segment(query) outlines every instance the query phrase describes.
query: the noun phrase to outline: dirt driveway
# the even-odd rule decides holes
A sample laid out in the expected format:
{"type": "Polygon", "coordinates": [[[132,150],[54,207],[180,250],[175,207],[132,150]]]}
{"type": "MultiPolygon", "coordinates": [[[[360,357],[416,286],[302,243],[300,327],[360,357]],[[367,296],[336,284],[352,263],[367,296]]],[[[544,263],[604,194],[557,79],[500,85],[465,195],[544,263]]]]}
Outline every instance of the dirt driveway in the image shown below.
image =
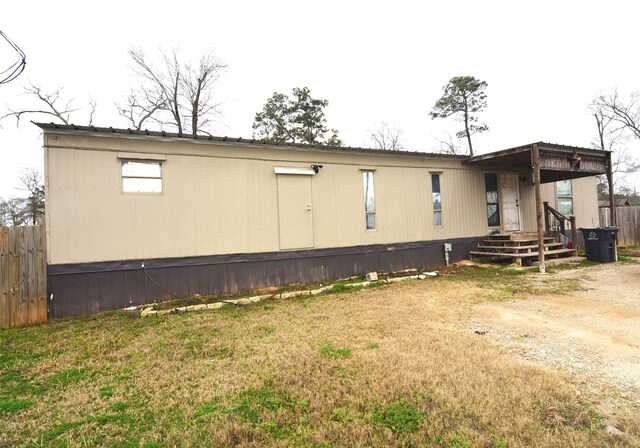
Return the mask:
{"type": "Polygon", "coordinates": [[[576,380],[576,393],[590,392],[601,398],[601,405],[613,413],[621,400],[640,406],[640,263],[615,263],[574,270],[559,271],[546,276],[537,277],[535,281],[543,282],[553,279],[554,283],[561,279],[579,285],[578,290],[560,294],[539,295],[520,300],[484,303],[474,307],[469,327],[487,332],[484,336],[498,344],[515,357],[540,365],[570,373],[576,380]]]}

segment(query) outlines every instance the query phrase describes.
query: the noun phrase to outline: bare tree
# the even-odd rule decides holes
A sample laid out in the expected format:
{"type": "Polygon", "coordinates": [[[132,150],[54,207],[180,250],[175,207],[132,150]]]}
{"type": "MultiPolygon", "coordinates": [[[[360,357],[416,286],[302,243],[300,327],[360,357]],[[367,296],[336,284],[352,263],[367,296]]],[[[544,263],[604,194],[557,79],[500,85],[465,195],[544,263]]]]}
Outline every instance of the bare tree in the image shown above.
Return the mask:
{"type": "Polygon", "coordinates": [[[371,133],[371,139],[374,144],[374,147],[381,150],[399,150],[403,149],[403,145],[401,139],[403,132],[401,129],[389,126],[386,122],[382,122],[378,128],[371,133]]]}
{"type": "Polygon", "coordinates": [[[625,130],[631,133],[635,138],[640,139],[640,92],[632,92],[626,102],[621,98],[616,89],[611,95],[599,95],[592,103],[592,108],[596,110],[610,123],[615,123],[617,130],[625,130]]]}
{"type": "Polygon", "coordinates": [[[435,139],[438,146],[436,148],[436,152],[444,154],[463,155],[463,151],[459,144],[455,142],[451,134],[447,133],[446,138],[437,138],[435,139]]]}
{"type": "MultiPolygon", "coordinates": [[[[626,174],[636,172],[640,167],[640,161],[630,152],[626,146],[629,142],[629,134],[627,126],[621,126],[620,122],[611,115],[610,107],[596,100],[590,105],[596,123],[597,133],[597,139],[591,144],[595,148],[612,152],[612,171],[614,175],[614,190],[616,191],[623,187],[626,182],[626,174]]],[[[599,191],[608,194],[608,185],[603,176],[597,180],[600,186],[599,191]]]]}
{"type": "Polygon", "coordinates": [[[166,124],[176,128],[179,134],[188,133],[195,137],[200,132],[206,132],[213,115],[217,114],[219,104],[213,100],[213,88],[226,66],[212,51],[207,51],[196,66],[181,62],[178,48],[169,52],[160,50],[162,62],[160,66],[154,65],[141,49],[130,49],[129,54],[133,63],[133,70],[140,82],[138,87],[129,93],[124,103],[117,105],[120,114],[129,120],[136,129],[141,129],[145,122],[151,121],[159,124],[161,128],[166,124]]]}
{"type": "Polygon", "coordinates": [[[13,226],[30,225],[35,225],[39,223],[44,215],[45,199],[45,192],[41,173],[35,169],[29,168],[24,170],[19,177],[21,187],[18,188],[26,193],[26,197],[11,197],[5,200],[0,200],[0,225],[9,225],[13,226]]]}
{"type": "Polygon", "coordinates": [[[0,225],[11,226],[17,226],[24,225],[25,221],[24,206],[24,198],[13,197],[5,200],[0,200],[0,225]]]}
{"type": "Polygon", "coordinates": [[[38,170],[31,168],[27,168],[22,173],[19,178],[22,187],[20,189],[27,192],[28,196],[24,199],[23,210],[25,221],[32,225],[36,225],[44,215],[45,203],[45,192],[41,174],[38,170]]]}
{"type": "Polygon", "coordinates": [[[185,108],[188,116],[191,122],[191,131],[194,137],[199,131],[205,131],[211,121],[210,117],[218,113],[218,108],[221,104],[214,101],[212,93],[214,84],[218,81],[222,71],[227,67],[209,51],[202,56],[197,67],[193,67],[189,64],[185,64],[182,78],[180,81],[180,87],[181,93],[185,100],[185,108]]]}

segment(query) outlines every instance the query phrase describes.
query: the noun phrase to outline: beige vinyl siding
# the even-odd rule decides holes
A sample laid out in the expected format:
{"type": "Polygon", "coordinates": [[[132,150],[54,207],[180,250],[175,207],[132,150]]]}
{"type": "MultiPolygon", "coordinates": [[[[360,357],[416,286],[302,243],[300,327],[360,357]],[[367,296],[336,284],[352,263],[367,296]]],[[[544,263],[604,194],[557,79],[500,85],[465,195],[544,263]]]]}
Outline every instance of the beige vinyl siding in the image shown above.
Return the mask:
{"type": "Polygon", "coordinates": [[[595,227],[599,226],[599,216],[597,196],[596,177],[584,177],[586,178],[574,179],[573,183],[574,212],[576,217],[576,225],[579,227],[595,227]]]}
{"type": "MultiPolygon", "coordinates": [[[[584,177],[582,178],[572,179],[573,207],[573,211],[576,218],[576,227],[595,227],[599,226],[598,203],[597,198],[596,177],[584,177]]],[[[550,205],[556,209],[558,208],[556,185],[555,183],[548,183],[542,185],[542,195],[544,201],[548,201],[550,205]]]]}
{"type": "MultiPolygon", "coordinates": [[[[314,163],[325,165],[318,174],[311,177],[313,239],[315,248],[342,247],[480,236],[488,232],[483,171],[464,166],[459,160],[448,158],[405,156],[390,153],[380,154],[326,151],[272,146],[209,142],[205,140],[169,139],[111,136],[91,136],[45,133],[46,220],[49,263],[53,264],[276,251],[280,250],[277,175],[274,166],[308,168],[314,163]],[[123,194],[119,153],[167,156],[162,162],[163,189],[161,194],[123,194]],[[362,173],[362,166],[375,170],[376,230],[366,231],[362,173]],[[430,178],[432,171],[440,174],[442,202],[442,227],[434,227],[430,178]]],[[[531,179],[520,185],[524,230],[535,231],[535,208],[531,179]]],[[[590,178],[579,180],[593,200],[576,201],[576,212],[587,211],[597,217],[594,180],[590,178]]]]}
{"type": "Polygon", "coordinates": [[[46,135],[47,219],[49,250],[49,262],[53,264],[274,251],[279,250],[277,175],[273,171],[274,166],[309,167],[311,162],[325,165],[318,175],[311,176],[314,247],[321,248],[427,240],[481,235],[486,233],[482,174],[451,159],[324,153],[291,149],[242,147],[184,142],[151,142],[138,139],[91,137],[64,135],[46,135]],[[163,190],[161,194],[122,194],[121,163],[117,153],[166,154],[162,162],[163,190]],[[366,232],[361,165],[375,167],[376,214],[377,229],[366,232]],[[433,168],[442,171],[443,226],[434,230],[430,186],[430,172],[433,168]]]}

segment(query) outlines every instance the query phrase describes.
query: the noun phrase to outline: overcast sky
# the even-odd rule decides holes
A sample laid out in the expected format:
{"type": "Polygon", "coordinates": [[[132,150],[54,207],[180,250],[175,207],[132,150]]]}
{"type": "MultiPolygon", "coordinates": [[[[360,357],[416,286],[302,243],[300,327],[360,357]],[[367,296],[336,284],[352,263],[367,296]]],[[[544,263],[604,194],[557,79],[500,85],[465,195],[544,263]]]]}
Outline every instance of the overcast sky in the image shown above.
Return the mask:
{"type": "MultiPolygon", "coordinates": [[[[638,3],[634,1],[438,1],[240,1],[176,2],[114,1],[106,2],[19,0],[1,4],[0,29],[27,53],[27,68],[19,79],[0,87],[0,111],[6,111],[5,103],[14,108],[31,106],[20,90],[27,81],[52,90],[61,86],[77,107],[85,106],[89,95],[99,103],[93,122],[98,126],[127,127],[127,122],[118,116],[114,103],[135,84],[126,50],[137,45],[152,53],[156,47],[170,48],[179,44],[186,55],[197,56],[210,47],[229,66],[216,88],[223,115],[213,134],[251,138],[253,118],[273,92],[289,93],[293,87],[309,87],[314,97],[330,100],[326,113],[329,127],[338,129],[346,146],[371,146],[370,134],[382,120],[403,130],[403,145],[408,150],[435,151],[437,139],[459,130],[460,124],[449,120],[431,120],[428,114],[450,77],[469,74],[487,82],[488,108],[480,117],[491,130],[474,138],[474,148],[479,154],[541,140],[578,146],[590,146],[595,136],[595,122],[587,107],[595,95],[618,88],[622,93],[640,89],[640,63],[638,59],[638,3]]],[[[0,133],[0,197],[16,194],[17,176],[24,167],[42,168],[42,137],[29,120],[52,121],[47,117],[29,117],[17,130],[13,121],[4,119],[0,133]]],[[[86,125],[89,110],[78,110],[72,121],[86,125]]],[[[4,69],[10,52],[0,48],[0,61],[4,69]]]]}

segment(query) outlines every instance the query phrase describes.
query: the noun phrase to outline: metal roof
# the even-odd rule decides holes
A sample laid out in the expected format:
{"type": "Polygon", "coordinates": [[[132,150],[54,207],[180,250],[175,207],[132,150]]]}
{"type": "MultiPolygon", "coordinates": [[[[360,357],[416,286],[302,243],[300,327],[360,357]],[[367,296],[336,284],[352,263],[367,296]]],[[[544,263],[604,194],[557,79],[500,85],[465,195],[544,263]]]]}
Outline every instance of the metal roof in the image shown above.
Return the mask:
{"type": "Polygon", "coordinates": [[[181,133],[172,133],[164,131],[157,131],[126,129],[108,127],[82,126],[72,124],[68,125],[52,123],[45,123],[31,122],[46,132],[53,133],[74,134],[81,133],[91,135],[111,135],[125,138],[132,137],[167,139],[177,139],[187,141],[222,143],[228,144],[233,143],[255,146],[262,146],[274,148],[284,148],[325,151],[343,153],[347,152],[383,155],[393,155],[415,157],[421,157],[442,158],[460,160],[468,159],[468,156],[403,150],[386,150],[371,148],[344,146],[333,146],[318,144],[309,144],[285,142],[276,142],[268,140],[239,138],[225,136],[199,135],[194,138],[191,134],[181,133]]]}
{"type": "Polygon", "coordinates": [[[541,166],[541,179],[542,183],[574,178],[605,174],[610,152],[596,149],[542,142],[531,143],[531,144],[471,157],[463,161],[463,164],[488,169],[498,169],[531,172],[533,168],[532,156],[533,146],[538,145],[541,156],[546,158],[553,157],[564,162],[558,166],[541,166]],[[571,168],[568,161],[574,153],[583,159],[583,166],[587,160],[591,163],[589,167],[578,169],[571,168]]]}
{"type": "MultiPolygon", "coordinates": [[[[486,168],[486,167],[528,171],[532,169],[530,153],[534,144],[538,144],[541,150],[556,153],[569,153],[578,152],[582,155],[598,158],[606,157],[609,152],[588,148],[544,142],[538,142],[470,157],[465,155],[459,155],[401,150],[384,150],[371,148],[344,146],[335,146],[272,141],[260,139],[248,139],[237,137],[202,135],[195,136],[185,133],[174,133],[163,131],[154,131],[91,126],[69,125],[50,123],[41,123],[31,122],[47,133],[74,134],[81,134],[99,136],[115,136],[123,138],[150,138],[164,140],[178,140],[205,143],[237,144],[254,147],[259,146],[278,149],[283,148],[339,153],[370,154],[389,156],[422,157],[459,160],[468,165],[486,168]]],[[[578,177],[594,174],[573,172],[569,177],[578,177]]]]}

